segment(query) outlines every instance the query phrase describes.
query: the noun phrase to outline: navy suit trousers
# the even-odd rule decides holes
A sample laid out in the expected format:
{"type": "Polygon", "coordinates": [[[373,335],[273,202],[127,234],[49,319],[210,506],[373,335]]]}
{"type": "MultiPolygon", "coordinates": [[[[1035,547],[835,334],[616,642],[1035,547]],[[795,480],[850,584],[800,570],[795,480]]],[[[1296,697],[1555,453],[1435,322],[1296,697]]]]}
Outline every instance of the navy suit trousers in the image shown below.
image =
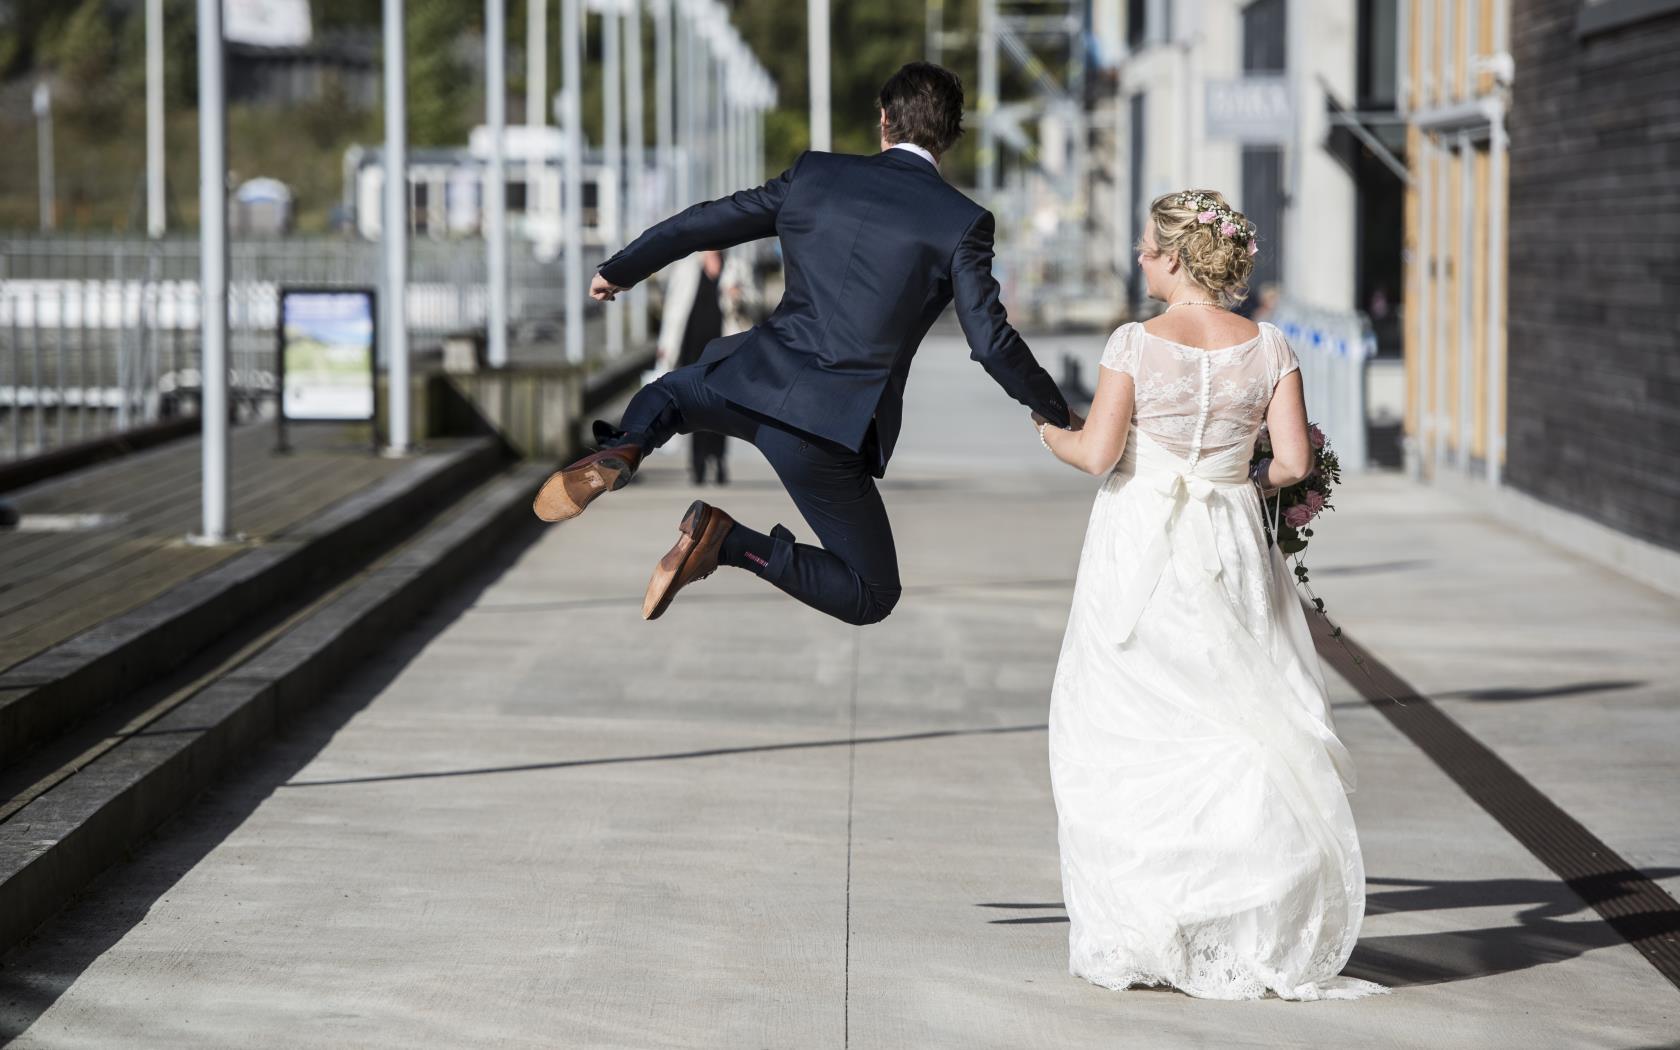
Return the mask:
{"type": "Polygon", "coordinates": [[[647,450],[663,445],[674,433],[719,433],[753,444],[765,456],[822,546],[800,545],[786,528],[778,524],[769,534],[774,554],[758,574],[804,604],[854,625],[874,624],[886,618],[902,594],[892,529],[865,454],[759,416],[729,401],[707,386],[705,363],[671,371],[636,394],[626,410],[615,440],[635,442],[647,450]]]}

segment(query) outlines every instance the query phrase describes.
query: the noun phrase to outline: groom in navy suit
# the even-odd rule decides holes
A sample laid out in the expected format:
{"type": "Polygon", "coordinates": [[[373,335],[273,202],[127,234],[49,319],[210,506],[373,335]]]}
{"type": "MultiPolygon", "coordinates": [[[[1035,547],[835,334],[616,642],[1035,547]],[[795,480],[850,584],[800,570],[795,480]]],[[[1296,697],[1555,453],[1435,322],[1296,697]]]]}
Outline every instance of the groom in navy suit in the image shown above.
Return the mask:
{"type": "Polygon", "coordinates": [[[786,293],[770,318],[746,332],[713,341],[696,364],[670,372],[635,395],[618,427],[595,423],[600,450],[550,477],[534,502],[537,515],[552,522],[576,517],[597,496],[625,485],[647,452],[678,434],[709,430],[755,444],[771,465],[823,546],[800,545],[783,525],[761,534],[700,500],[692,504],[679,526],[680,539],[657,566],[644,603],[644,618],[658,618],[681,588],[725,564],[750,570],[805,604],[853,624],[877,623],[891,612],[901,593],[891,526],[874,480],[884,475],[900,429],[904,386],[915,352],[932,324],[953,300],[973,356],[1008,394],[1058,427],[1077,425],[1060,391],[1007,320],[992,273],[994,216],[942,180],[938,160],[960,137],[963,96],[959,78],[939,66],[917,62],[898,70],[879,93],[883,152],[868,157],[805,151],[788,171],[762,186],[694,206],[648,230],[599,268],[590,295],[605,302],[689,253],[779,235],[785,263],[786,293]]]}

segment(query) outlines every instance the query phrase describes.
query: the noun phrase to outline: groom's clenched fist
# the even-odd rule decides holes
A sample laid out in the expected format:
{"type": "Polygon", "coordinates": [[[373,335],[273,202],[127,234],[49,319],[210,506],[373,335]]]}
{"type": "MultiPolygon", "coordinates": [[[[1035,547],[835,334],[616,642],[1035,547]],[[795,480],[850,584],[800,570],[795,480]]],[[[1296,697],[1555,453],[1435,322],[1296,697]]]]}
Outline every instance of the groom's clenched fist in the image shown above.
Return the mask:
{"type": "Polygon", "coordinates": [[[610,282],[599,273],[596,273],[593,278],[589,293],[592,298],[597,301],[613,301],[618,294],[627,290],[610,282]]]}

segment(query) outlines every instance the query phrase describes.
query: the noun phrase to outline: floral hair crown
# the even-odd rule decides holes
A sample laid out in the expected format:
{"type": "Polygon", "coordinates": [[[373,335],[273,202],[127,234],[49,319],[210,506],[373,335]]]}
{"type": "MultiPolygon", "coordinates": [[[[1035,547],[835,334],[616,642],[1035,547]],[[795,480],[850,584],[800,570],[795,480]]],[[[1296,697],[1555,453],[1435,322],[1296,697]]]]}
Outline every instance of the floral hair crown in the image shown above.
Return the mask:
{"type": "Polygon", "coordinates": [[[1247,255],[1252,256],[1258,253],[1257,230],[1253,224],[1237,213],[1206,194],[1185,192],[1174,197],[1174,203],[1195,209],[1198,223],[1205,225],[1219,223],[1218,231],[1221,236],[1247,243],[1247,255]]]}

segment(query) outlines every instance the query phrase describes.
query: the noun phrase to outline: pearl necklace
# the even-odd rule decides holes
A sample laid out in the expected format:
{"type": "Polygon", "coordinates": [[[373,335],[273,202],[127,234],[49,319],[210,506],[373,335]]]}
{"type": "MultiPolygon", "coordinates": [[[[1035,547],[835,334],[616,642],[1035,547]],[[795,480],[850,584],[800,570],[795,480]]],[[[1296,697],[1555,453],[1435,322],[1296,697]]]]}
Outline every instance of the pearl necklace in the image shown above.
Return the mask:
{"type": "Polygon", "coordinates": [[[1205,306],[1217,308],[1221,308],[1221,304],[1210,301],[1180,301],[1169,304],[1166,308],[1166,312],[1177,306],[1205,306]]]}

